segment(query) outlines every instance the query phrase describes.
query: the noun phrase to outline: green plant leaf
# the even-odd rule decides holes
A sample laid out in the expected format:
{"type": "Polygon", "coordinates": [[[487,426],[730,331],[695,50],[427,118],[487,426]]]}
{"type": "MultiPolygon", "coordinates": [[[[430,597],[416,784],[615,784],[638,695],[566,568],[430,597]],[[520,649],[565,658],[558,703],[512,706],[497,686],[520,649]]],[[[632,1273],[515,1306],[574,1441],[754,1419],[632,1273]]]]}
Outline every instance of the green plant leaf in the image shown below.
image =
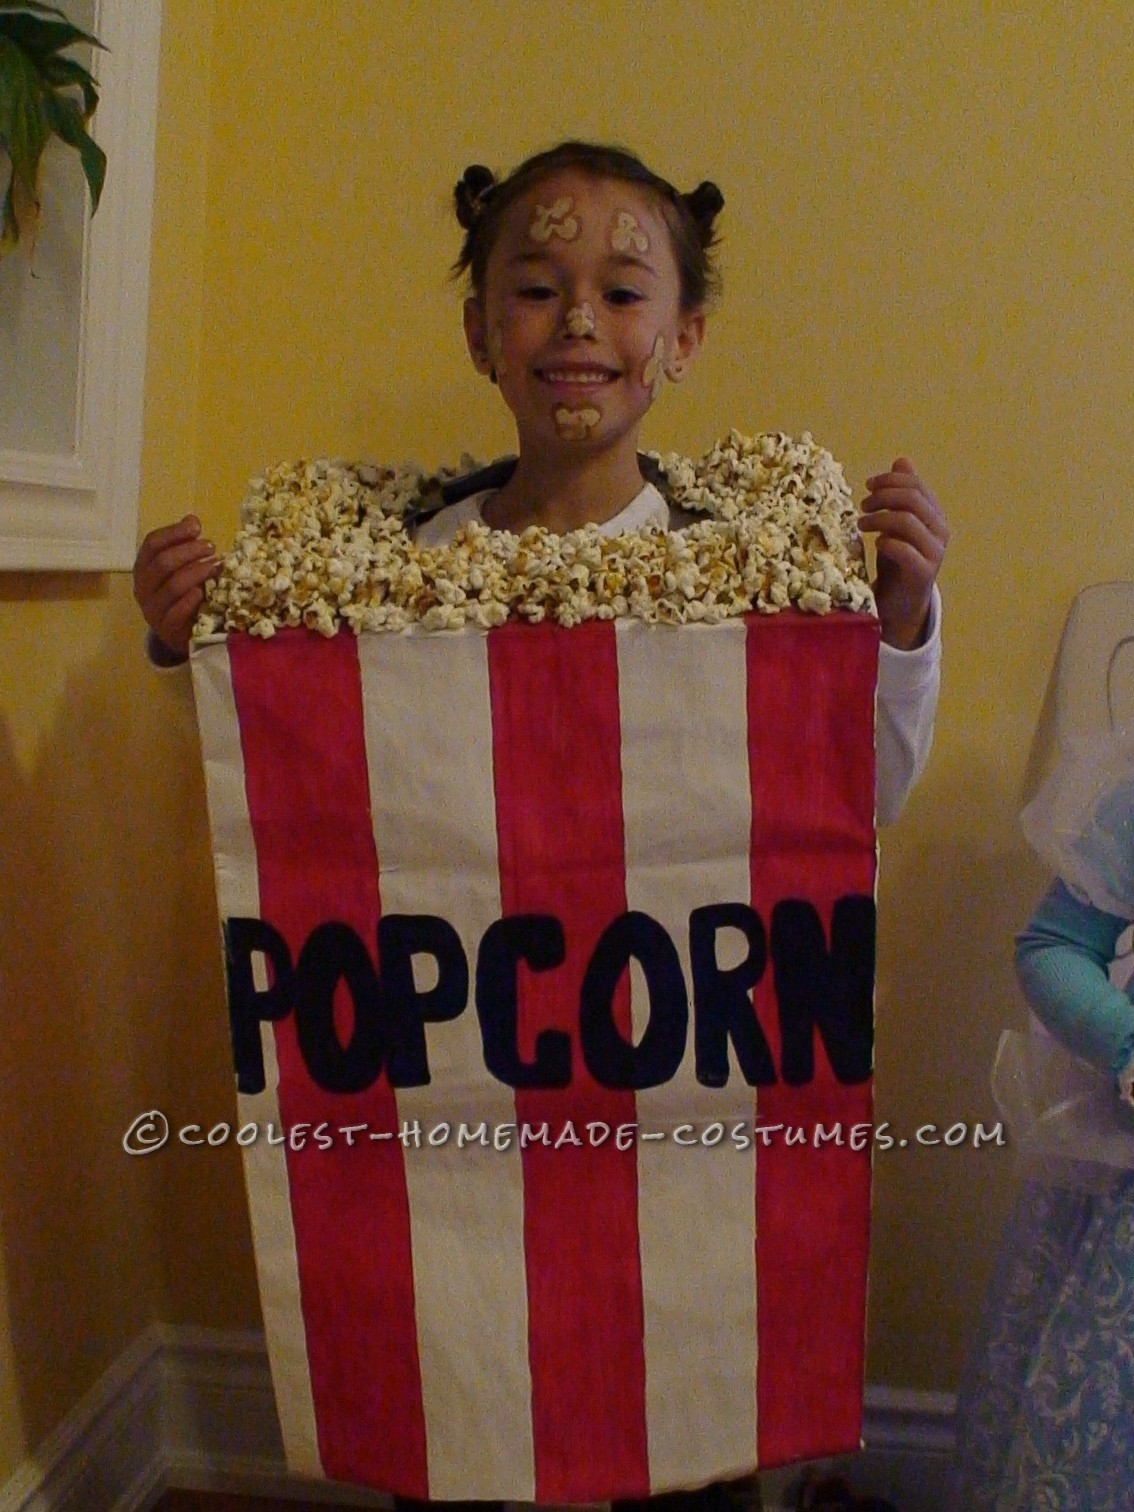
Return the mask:
{"type": "Polygon", "coordinates": [[[45,111],[50,127],[60,139],[78,151],[91,196],[93,213],[97,210],[105,177],[107,160],[104,152],[87,132],[82,114],[75,100],[55,94],[48,94],[45,99],[45,111]]]}
{"type": "Polygon", "coordinates": [[[83,120],[89,120],[97,107],[99,98],[96,85],[90,74],[75,60],[58,56],[52,56],[44,61],[40,69],[41,77],[50,85],[57,89],[75,86],[82,90],[84,103],[83,120]]]}
{"type": "Polygon", "coordinates": [[[107,169],[106,155],[85,128],[99,101],[97,85],[88,70],[75,60],[60,55],[63,49],[81,43],[102,47],[96,38],[73,25],[59,8],[32,0],[0,0],[0,143],[12,165],[0,204],[0,258],[22,240],[30,253],[35,241],[40,210],[38,189],[43,151],[52,133],[78,152],[91,197],[92,213],[98,208],[107,169]],[[81,91],[82,104],[72,92],[81,91]]]}
{"type": "Polygon", "coordinates": [[[83,31],[65,19],[59,20],[31,13],[25,8],[18,11],[4,9],[0,11],[0,37],[6,37],[30,56],[39,61],[79,42],[102,47],[97,38],[83,31]]]}
{"type": "Polygon", "coordinates": [[[47,92],[32,61],[16,46],[0,35],[0,141],[11,159],[14,175],[21,179],[29,194],[35,198],[39,161],[51,130],[44,107],[47,92]]]}
{"type": "Polygon", "coordinates": [[[26,244],[29,260],[32,256],[37,236],[40,212],[38,193],[28,188],[20,176],[13,174],[10,192],[10,202],[19,238],[26,244]]]}
{"type": "Polygon", "coordinates": [[[19,238],[19,229],[11,199],[11,192],[15,174],[9,172],[7,185],[5,187],[0,205],[0,260],[17,246],[19,238]]]}

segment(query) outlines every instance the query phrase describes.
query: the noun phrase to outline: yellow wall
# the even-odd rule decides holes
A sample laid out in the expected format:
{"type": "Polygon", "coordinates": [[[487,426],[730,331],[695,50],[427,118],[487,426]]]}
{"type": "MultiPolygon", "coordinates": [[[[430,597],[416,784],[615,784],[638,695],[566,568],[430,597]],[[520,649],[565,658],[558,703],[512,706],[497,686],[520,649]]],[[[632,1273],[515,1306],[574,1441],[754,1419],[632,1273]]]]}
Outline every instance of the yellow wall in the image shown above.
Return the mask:
{"type": "MultiPolygon", "coordinates": [[[[756,4],[611,1],[463,3],[166,0],[142,529],[196,506],[210,531],[227,540],[246,476],[269,460],[314,453],[436,460],[506,449],[512,438],[497,394],[466,365],[449,265],[459,245],[447,198],[460,168],[476,159],[502,167],[568,133],[624,140],[684,186],[711,175],[725,190],[725,293],[698,376],[659,405],[649,441],[696,450],[727,425],[812,431],[846,462],[853,484],[907,450],[946,503],[954,534],[946,571],[946,678],[933,765],[899,828],[884,837],[877,1067],[880,1113],[902,1126],[993,1116],[986,1075],[1000,1026],[1022,1018],[1010,971],[1010,941],[1044,882],[1014,828],[1029,750],[1063,614],[1080,585],[1130,571],[1129,459],[1134,323],[1127,287],[1132,225],[1134,18],[1123,8],[756,4]]],[[[124,578],[18,577],[0,580],[0,676],[5,834],[1,944],[8,1029],[0,1042],[0,1271],[8,1300],[0,1309],[0,1478],[49,1428],[146,1319],[256,1327],[259,1317],[236,1154],[174,1150],[129,1162],[116,1141],[135,1111],[164,1105],[172,1120],[222,1118],[233,1108],[201,784],[184,687],[141,666],[138,625],[124,578]]],[[[869,1374],[889,1384],[951,1389],[1012,1184],[1007,1154],[931,1151],[878,1156],[869,1374]]]]}

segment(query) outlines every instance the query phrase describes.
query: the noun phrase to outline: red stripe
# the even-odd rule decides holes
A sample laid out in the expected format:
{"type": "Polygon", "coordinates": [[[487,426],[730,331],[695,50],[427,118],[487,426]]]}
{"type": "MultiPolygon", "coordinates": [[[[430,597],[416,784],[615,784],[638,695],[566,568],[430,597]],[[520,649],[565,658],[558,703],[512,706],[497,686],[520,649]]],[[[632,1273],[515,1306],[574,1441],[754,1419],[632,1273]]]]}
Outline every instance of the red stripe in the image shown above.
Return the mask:
{"type": "MultiPolygon", "coordinates": [[[[578,1034],[579,991],[585,967],[602,930],[626,908],[617,659],[614,627],[595,623],[565,633],[552,626],[510,625],[489,633],[489,649],[501,895],[504,913],[547,912],[562,920],[566,939],[566,962],[553,972],[520,975],[520,1055],[530,1061],[537,1031],[555,1027],[571,1034],[574,1075],[572,1087],[561,1091],[517,1091],[517,1122],[550,1123],[553,1137],[570,1118],[583,1138],[586,1122],[633,1123],[635,1096],[598,1087],[583,1065],[578,1034]]],[[[637,1175],[634,1149],[619,1153],[612,1141],[597,1149],[529,1147],[524,1153],[525,1231],[536,1497],[543,1501],[596,1501],[648,1491],[642,1297],[637,1224],[637,1175]]],[[[614,1008],[620,1031],[630,1039],[629,983],[625,977],[614,1008]]]]}
{"type": "MultiPolygon", "coordinates": [[[[878,631],[875,620],[840,614],[818,619],[787,612],[772,619],[751,619],[747,643],[749,740],[752,801],[751,868],[752,905],[769,927],[774,903],[791,897],[814,903],[829,935],[832,905],[841,894],[874,894],[874,708],[878,631]]],[[[831,1144],[805,1154],[776,1136],[769,1148],[757,1147],[756,1236],[757,1282],[757,1421],[759,1462],[765,1466],[859,1448],[864,1364],[865,1293],[870,1211],[870,1154],[831,1144]]],[[[844,1087],[836,1081],[817,1033],[814,1082],[800,1089],[779,1084],[758,1091],[758,1121],[806,1127],[841,1122],[845,1131],[872,1118],[872,1083],[844,1087]]],[[[753,998],[778,1068],[780,1042],[770,968],[753,998]]]]}
{"type": "MultiPolygon", "coordinates": [[[[312,1388],[323,1468],[329,1478],[361,1482],[413,1497],[428,1495],[424,1420],[416,1335],[409,1214],[402,1148],[397,1140],[351,1148],[338,1137],[333,1148],[286,1152],[312,1388]]],[[[265,644],[234,634],[228,643],[244,758],[246,791],[257,853],[261,915],[285,936],[294,961],[313,927],[335,919],[353,927],[373,955],[380,908],[377,861],[371,819],[356,638],[345,633],[329,642],[303,631],[284,631],[265,644]]],[[[293,1017],[275,1024],[282,1125],[368,1123],[371,1129],[397,1129],[396,1099],[384,1075],[373,1088],[355,1095],[329,1094],[311,1082],[299,1050],[293,1017]]],[[[350,1009],[336,1000],[336,1023],[349,1035],[350,1009]]]]}

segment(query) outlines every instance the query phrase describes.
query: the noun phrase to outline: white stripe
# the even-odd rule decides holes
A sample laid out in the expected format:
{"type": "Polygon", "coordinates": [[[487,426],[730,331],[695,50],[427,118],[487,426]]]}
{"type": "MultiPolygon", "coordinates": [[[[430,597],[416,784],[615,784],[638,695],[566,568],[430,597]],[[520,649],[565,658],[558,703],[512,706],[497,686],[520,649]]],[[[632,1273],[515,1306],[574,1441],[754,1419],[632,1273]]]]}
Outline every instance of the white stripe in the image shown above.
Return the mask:
{"type": "Polygon", "coordinates": [[[465,949],[470,975],[469,1004],[456,1020],[426,1026],[431,1085],[397,1091],[398,1119],[420,1119],[424,1135],[446,1122],[452,1127],[447,1146],[406,1150],[418,1341],[426,1431],[429,1495],[432,1499],[535,1499],[528,1351],[522,1166],[519,1151],[456,1147],[458,1125],[487,1123],[490,1141],[495,1126],[515,1122],[514,1093],[487,1076],[474,1000],[478,942],[501,911],[492,761],[492,732],[486,634],[472,630],[446,634],[363,635],[359,641],[368,764],[382,913],[433,913],[453,924],[465,949]]]}
{"type": "MultiPolygon", "coordinates": [[[[646,1396],[651,1489],[666,1490],[746,1471],[756,1463],[755,1164],[752,1151],[740,1152],[728,1137],[715,1149],[677,1147],[671,1137],[676,1124],[687,1121],[699,1131],[715,1120],[751,1124],[756,1100],[734,1061],[726,1089],[704,1089],[695,1080],[692,986],[687,922],[693,909],[717,902],[748,902],[751,894],[748,853],[751,817],[747,740],[745,626],[735,621],[719,626],[653,627],[624,619],[617,623],[627,904],[661,922],[679,951],[691,1003],[686,1055],[674,1081],[636,1094],[640,1133],[665,1132],[665,1139],[638,1144],[639,1230],[645,1312],[646,1396]]],[[[636,1040],[650,1012],[639,973],[632,970],[632,1001],[636,1040]]]]}
{"type": "MultiPolygon", "coordinates": [[[[269,1145],[264,1133],[270,1123],[278,1136],[282,1127],[277,1093],[278,1075],[273,1025],[260,1025],[266,1089],[259,1095],[238,1095],[240,1124],[256,1122],[261,1132],[255,1143],[242,1150],[268,1351],[288,1469],[309,1478],[326,1479],[319,1453],[301,1301],[296,1246],[284,1145],[269,1145]]],[[[220,919],[259,916],[258,873],[246,793],[243,762],[227,646],[220,642],[193,653],[193,680],[204,763],[220,919]]]]}

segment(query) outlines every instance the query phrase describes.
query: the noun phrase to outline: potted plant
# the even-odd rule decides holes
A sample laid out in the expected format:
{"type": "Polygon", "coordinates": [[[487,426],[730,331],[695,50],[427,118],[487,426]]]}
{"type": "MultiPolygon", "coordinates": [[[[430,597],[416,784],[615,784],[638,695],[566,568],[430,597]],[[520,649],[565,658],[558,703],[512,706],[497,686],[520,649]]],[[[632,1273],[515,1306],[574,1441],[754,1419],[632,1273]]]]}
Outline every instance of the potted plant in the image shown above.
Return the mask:
{"type": "Polygon", "coordinates": [[[24,240],[29,256],[34,245],[39,212],[39,188],[42,152],[53,135],[78,152],[90,192],[93,210],[97,209],[106,169],[106,155],[88,133],[87,126],[99,101],[93,76],[74,59],[63,56],[65,50],[81,42],[100,48],[99,40],[78,28],[56,7],[33,0],[0,0],[0,259],[24,240]]]}

